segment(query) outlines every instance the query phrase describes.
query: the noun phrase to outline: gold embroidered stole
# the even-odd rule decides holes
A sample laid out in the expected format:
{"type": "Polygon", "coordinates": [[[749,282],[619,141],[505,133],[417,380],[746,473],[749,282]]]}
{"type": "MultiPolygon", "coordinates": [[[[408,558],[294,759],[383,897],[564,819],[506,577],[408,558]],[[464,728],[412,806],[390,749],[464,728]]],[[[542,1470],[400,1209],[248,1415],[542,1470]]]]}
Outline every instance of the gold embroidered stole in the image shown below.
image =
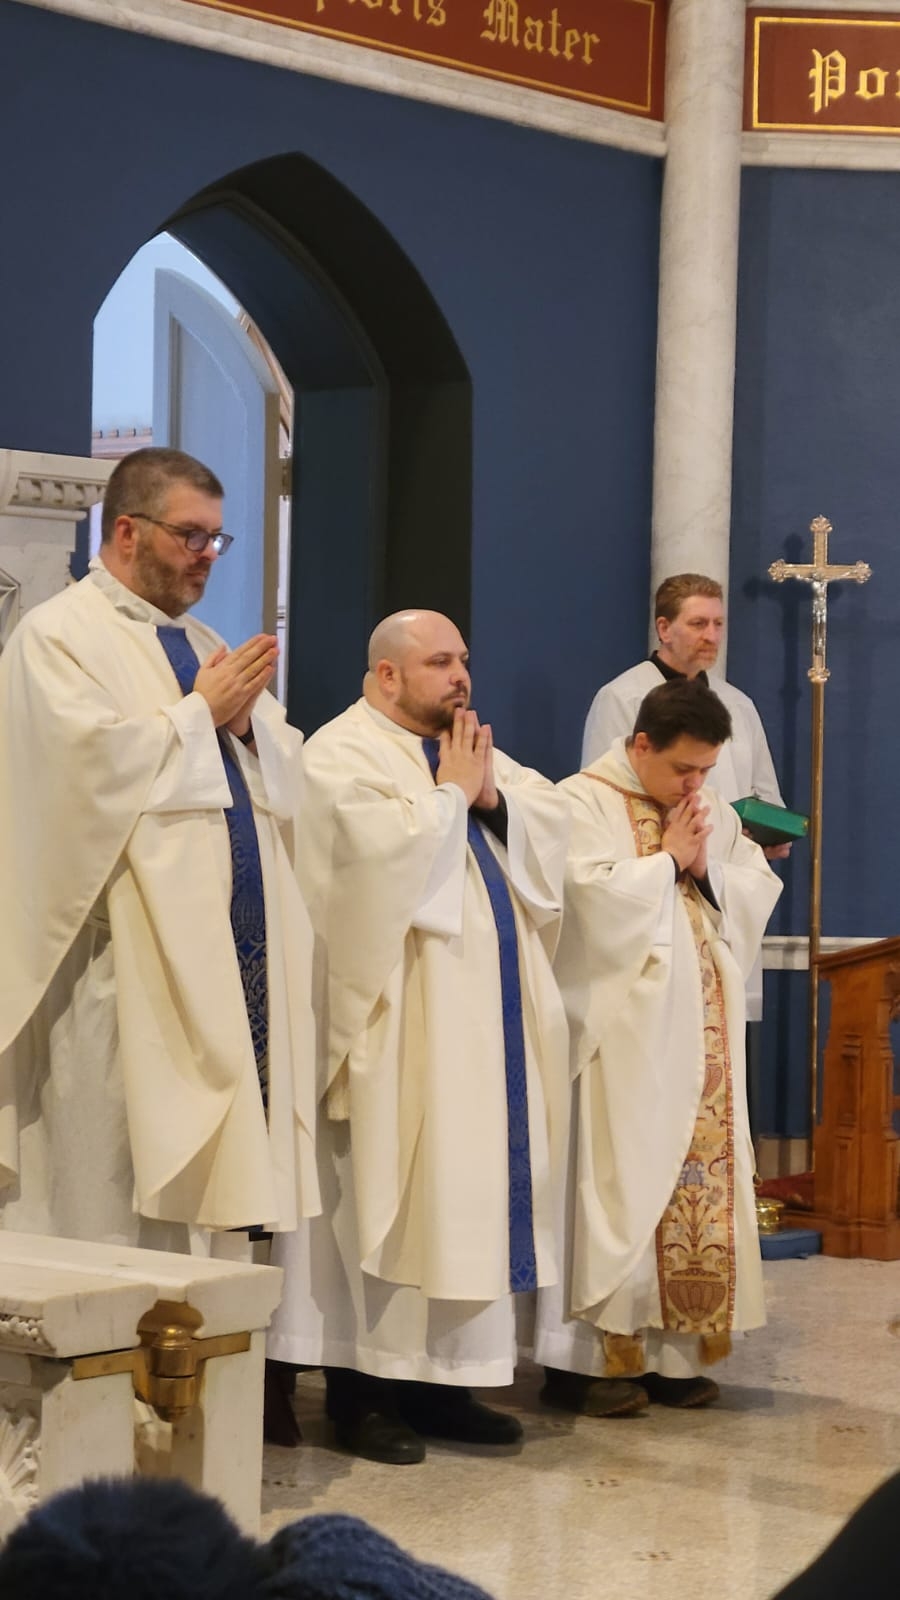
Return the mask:
{"type": "MultiPolygon", "coordinates": [[[[699,889],[688,875],[679,875],[677,886],[690,922],[700,972],[704,1018],[705,1078],[691,1143],[678,1181],[656,1230],[656,1252],[663,1327],[675,1333],[700,1336],[703,1360],[711,1364],[730,1353],[735,1294],[734,1185],[732,1076],[723,989],[705,930],[699,889]]],[[[638,857],[660,852],[666,810],[648,796],[640,795],[598,778],[624,796],[638,857]]],[[[606,1335],[608,1374],[638,1370],[621,1347],[624,1336],[606,1335]]]]}

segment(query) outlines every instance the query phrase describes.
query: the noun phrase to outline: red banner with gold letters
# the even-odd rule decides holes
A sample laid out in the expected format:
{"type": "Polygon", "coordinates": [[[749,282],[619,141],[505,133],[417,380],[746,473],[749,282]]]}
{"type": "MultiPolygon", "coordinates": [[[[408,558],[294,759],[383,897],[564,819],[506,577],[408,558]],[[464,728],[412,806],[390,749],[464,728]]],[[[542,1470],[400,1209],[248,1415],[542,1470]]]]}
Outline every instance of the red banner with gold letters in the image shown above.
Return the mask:
{"type": "Polygon", "coordinates": [[[805,11],[782,12],[761,6],[748,12],[747,64],[744,127],[749,130],[882,134],[900,133],[900,15],[861,13],[843,16],[805,11]]]}
{"type": "Polygon", "coordinates": [[[191,0],[197,4],[416,59],[538,89],[650,118],[662,118],[666,0],[325,0],[257,0],[252,4],[229,0],[191,0]]]}

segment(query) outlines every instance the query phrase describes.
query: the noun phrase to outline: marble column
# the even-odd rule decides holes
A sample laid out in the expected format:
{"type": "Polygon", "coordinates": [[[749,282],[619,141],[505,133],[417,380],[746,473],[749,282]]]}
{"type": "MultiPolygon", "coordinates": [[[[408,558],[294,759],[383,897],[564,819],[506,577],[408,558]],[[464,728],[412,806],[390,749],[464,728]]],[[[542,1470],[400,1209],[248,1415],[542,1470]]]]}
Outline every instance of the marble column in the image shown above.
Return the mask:
{"type": "Polygon", "coordinates": [[[672,0],[668,22],[666,86],[667,152],[662,199],[651,567],[653,591],[664,576],[683,571],[700,571],[727,585],[731,504],[731,473],[745,13],[744,0],[672,0]]]}

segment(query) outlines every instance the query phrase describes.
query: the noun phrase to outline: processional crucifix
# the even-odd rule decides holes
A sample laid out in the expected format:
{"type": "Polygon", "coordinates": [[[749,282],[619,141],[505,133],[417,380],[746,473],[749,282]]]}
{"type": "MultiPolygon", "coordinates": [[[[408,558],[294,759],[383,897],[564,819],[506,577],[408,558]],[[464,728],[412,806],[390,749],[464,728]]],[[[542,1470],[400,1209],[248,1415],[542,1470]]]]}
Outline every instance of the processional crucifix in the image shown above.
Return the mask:
{"type": "Polygon", "coordinates": [[[803,565],[777,560],[769,568],[769,576],[778,583],[794,578],[811,584],[813,601],[812,628],[812,664],[807,674],[812,686],[810,840],[809,932],[808,955],[809,979],[808,1008],[809,1089],[810,1095],[810,1152],[811,1158],[817,1118],[818,1080],[818,1010],[819,988],[818,965],[820,952],[824,725],[824,688],[830,674],[826,664],[827,594],[829,583],[849,579],[861,584],[871,577],[871,567],[864,561],[849,565],[828,565],[828,539],[833,527],[824,516],[819,516],[809,525],[814,541],[812,564],[803,565]]]}

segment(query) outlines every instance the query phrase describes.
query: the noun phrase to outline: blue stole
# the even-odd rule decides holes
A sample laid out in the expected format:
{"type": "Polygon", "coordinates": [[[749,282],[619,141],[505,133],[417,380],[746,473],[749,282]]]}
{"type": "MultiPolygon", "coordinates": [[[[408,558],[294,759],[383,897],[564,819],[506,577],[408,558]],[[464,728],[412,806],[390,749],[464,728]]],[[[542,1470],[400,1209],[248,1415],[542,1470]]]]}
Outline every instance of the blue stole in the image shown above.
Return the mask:
{"type": "MultiPolygon", "coordinates": [[[[224,811],[229,833],[232,861],[231,922],[264,1107],[268,1098],[268,1000],[265,909],[261,863],[251,799],[239,764],[222,731],[217,736],[233,804],[224,811]]],[[[191,693],[200,663],[183,627],[158,625],[156,631],[183,694],[191,693]]]]}
{"type": "MultiPolygon", "coordinates": [[[[502,1005],[507,1101],[510,1291],[523,1292],[537,1288],[525,1051],[517,937],[512,903],[505,876],[480,827],[470,810],[467,825],[467,840],[485,883],[497,931],[502,1005]]],[[[432,775],[436,777],[440,756],[439,740],[423,737],[422,744],[432,775]]]]}

